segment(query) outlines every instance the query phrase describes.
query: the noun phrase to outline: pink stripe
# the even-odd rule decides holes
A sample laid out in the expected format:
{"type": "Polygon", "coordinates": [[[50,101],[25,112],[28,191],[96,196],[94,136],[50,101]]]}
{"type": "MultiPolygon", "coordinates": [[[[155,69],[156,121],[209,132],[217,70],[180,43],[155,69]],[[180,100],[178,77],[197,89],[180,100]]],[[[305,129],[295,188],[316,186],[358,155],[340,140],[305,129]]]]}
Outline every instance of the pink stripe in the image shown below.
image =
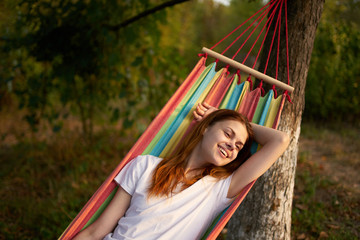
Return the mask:
{"type": "Polygon", "coordinates": [[[256,110],[257,105],[259,101],[261,95],[261,91],[260,88],[256,88],[255,90],[248,92],[250,91],[247,91],[241,103],[239,108],[239,112],[248,118],[249,121],[252,121],[253,118],[256,110]]]}
{"type": "Polygon", "coordinates": [[[285,101],[286,97],[285,95],[281,95],[282,98],[281,101],[277,114],[277,115],[274,121],[272,128],[277,129],[280,122],[280,119],[283,108],[285,101]]]}

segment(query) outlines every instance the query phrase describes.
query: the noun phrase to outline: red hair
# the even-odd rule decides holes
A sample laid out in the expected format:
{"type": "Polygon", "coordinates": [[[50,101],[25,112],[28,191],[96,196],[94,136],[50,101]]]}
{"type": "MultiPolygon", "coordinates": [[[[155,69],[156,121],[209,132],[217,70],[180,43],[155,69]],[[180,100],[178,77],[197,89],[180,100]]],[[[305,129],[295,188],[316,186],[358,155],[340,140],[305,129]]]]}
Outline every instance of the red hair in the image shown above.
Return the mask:
{"type": "Polygon", "coordinates": [[[250,124],[246,117],[235,111],[226,109],[220,109],[210,114],[194,127],[193,131],[185,138],[171,155],[171,156],[164,158],[158,165],[154,171],[151,185],[149,189],[148,196],[168,196],[174,192],[179,182],[182,183],[182,190],[187,188],[197,181],[205,176],[209,175],[219,179],[225,178],[229,176],[244,162],[251,156],[250,150],[253,139],[253,132],[250,124]],[[205,129],[215,124],[217,122],[224,121],[227,120],[234,120],[244,124],[248,133],[248,138],[235,159],[226,165],[220,166],[209,165],[199,169],[194,169],[200,173],[188,179],[185,176],[185,169],[188,159],[188,158],[194,149],[202,140],[205,129]]]}

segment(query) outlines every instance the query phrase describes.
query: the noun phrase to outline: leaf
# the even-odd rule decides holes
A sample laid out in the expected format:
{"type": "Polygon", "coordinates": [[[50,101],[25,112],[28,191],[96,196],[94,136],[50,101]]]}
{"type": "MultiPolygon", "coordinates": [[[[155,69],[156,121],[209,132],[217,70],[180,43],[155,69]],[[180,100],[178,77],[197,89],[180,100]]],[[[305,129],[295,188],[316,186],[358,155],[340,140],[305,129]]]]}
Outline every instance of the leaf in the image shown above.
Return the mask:
{"type": "Polygon", "coordinates": [[[63,122],[61,122],[59,123],[54,125],[52,129],[53,132],[55,133],[59,132],[62,128],[63,126],[63,122]]]}
{"type": "Polygon", "coordinates": [[[120,112],[118,108],[115,108],[112,113],[111,119],[110,120],[111,122],[115,122],[119,120],[120,116],[120,112]]]}
{"type": "Polygon", "coordinates": [[[123,126],[125,129],[130,128],[131,128],[134,123],[134,121],[129,119],[130,118],[125,118],[123,125],[123,126]]]}
{"type": "Polygon", "coordinates": [[[134,61],[133,61],[131,65],[134,67],[141,65],[143,61],[143,58],[139,56],[138,55],[134,61]]]}

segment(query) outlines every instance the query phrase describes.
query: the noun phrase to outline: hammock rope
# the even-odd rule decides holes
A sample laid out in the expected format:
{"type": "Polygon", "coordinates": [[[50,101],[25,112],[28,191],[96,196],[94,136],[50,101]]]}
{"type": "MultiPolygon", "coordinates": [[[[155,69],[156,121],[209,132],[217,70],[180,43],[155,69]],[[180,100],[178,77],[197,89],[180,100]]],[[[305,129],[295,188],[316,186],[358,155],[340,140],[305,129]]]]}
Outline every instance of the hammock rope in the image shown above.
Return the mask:
{"type": "MultiPolygon", "coordinates": [[[[259,16],[252,24],[253,24],[257,22],[257,24],[245,40],[244,42],[233,56],[232,59],[236,59],[235,58],[238,54],[245,44],[253,34],[260,25],[269,12],[273,6],[274,3],[259,16]],[[257,20],[261,17],[262,17],[260,21],[257,20]]],[[[266,25],[265,23],[264,25],[260,33],[259,33],[257,38],[248,52],[247,57],[246,56],[242,63],[244,64],[248,56],[249,55],[256,44],[257,42],[257,40],[261,35],[266,25]]],[[[248,30],[251,26],[252,25],[250,25],[240,36],[248,30]]],[[[276,10],[278,5],[278,3],[275,8],[276,10]]],[[[275,13],[273,10],[272,15],[275,13]]],[[[265,34],[264,39],[266,38],[266,35],[265,34]]],[[[266,23],[268,22],[270,18],[269,18],[266,23]]]]}
{"type": "MultiPolygon", "coordinates": [[[[235,58],[243,48],[250,38],[255,32],[268,14],[269,16],[246,55],[241,64],[245,64],[258,41],[266,28],[267,28],[266,32],[264,35],[252,67],[254,69],[264,45],[264,44],[273,21],[275,18],[275,14],[278,13],[275,25],[275,29],[271,41],[270,47],[267,56],[263,73],[266,74],[268,66],[276,35],[278,36],[276,52],[276,56],[275,79],[279,78],[278,77],[279,66],[280,48],[280,40],[282,20],[282,14],[284,11],[285,19],[286,43],[287,81],[287,84],[290,85],[289,72],[289,62],[288,39],[287,14],[287,5],[286,0],[272,0],[265,5],[249,18],[242,23],[233,30],[222,39],[210,48],[212,50],[225,40],[231,36],[238,30],[251,20],[254,19],[245,30],[240,33],[221,53],[221,55],[225,54],[245,33],[253,27],[253,28],[246,38],[231,58],[233,61],[235,58]]],[[[288,101],[291,102],[288,89],[284,89],[284,93],[288,101]]],[[[277,96],[276,85],[271,87],[274,91],[275,96],[277,96]]],[[[262,89],[262,85],[261,81],[265,79],[260,78],[259,88],[262,89]]],[[[218,63],[221,59],[215,57],[215,62],[218,63]]],[[[226,68],[228,69],[231,64],[227,63],[226,68]]],[[[250,78],[253,74],[248,73],[250,78]]],[[[204,54],[208,57],[208,52],[204,54]]],[[[263,95],[265,91],[261,90],[263,95]]]]}
{"type": "Polygon", "coordinates": [[[250,20],[265,8],[270,4],[270,2],[265,5],[259,10],[249,18],[241,24],[227,35],[222,39],[210,48],[212,50],[221,43],[235,32],[250,20]]]}

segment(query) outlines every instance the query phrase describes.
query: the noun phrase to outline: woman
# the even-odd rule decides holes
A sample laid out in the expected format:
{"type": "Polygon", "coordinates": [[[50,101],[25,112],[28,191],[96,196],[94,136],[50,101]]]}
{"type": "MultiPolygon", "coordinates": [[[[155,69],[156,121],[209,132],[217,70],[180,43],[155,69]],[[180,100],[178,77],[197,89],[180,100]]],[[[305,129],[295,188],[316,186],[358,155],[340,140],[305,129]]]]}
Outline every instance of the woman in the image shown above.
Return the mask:
{"type": "Polygon", "coordinates": [[[97,220],[91,225],[77,235],[75,239],[199,239],[215,216],[229,205],[236,195],[247,185],[265,172],[285,150],[289,142],[289,137],[283,132],[250,123],[240,114],[231,110],[218,110],[205,103],[199,105],[194,112],[194,117],[199,122],[195,127],[192,133],[187,136],[182,143],[169,158],[163,159],[148,155],[138,157],[125,166],[125,167],[114,180],[119,184],[119,188],[112,201],[97,220]],[[250,149],[253,139],[263,147],[250,157],[250,149]]]}

